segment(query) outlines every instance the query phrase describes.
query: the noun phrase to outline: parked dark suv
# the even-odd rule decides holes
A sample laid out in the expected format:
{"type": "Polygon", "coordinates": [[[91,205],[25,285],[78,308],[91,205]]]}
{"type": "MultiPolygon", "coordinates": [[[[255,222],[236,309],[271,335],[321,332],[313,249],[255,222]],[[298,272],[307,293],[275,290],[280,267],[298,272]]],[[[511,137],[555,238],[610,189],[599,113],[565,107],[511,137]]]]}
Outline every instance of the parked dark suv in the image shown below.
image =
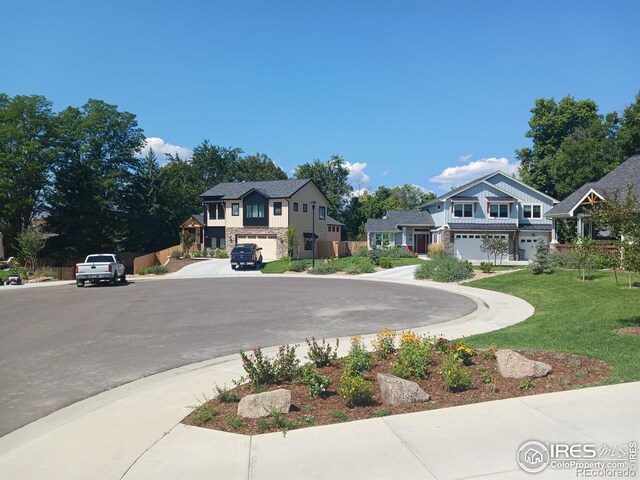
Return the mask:
{"type": "Polygon", "coordinates": [[[256,269],[257,269],[262,261],[261,249],[258,245],[251,243],[244,243],[242,244],[237,244],[232,250],[230,256],[231,267],[235,270],[236,268],[246,266],[251,266],[256,269]]]}

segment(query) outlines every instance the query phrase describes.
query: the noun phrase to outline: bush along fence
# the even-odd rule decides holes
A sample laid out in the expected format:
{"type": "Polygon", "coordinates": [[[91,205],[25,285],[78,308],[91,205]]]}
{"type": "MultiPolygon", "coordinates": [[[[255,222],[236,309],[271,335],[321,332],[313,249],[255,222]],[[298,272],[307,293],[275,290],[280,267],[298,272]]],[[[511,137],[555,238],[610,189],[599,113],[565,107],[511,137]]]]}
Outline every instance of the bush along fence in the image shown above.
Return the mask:
{"type": "MultiPolygon", "coordinates": [[[[135,258],[133,264],[133,274],[139,274],[143,270],[156,265],[164,265],[167,260],[172,254],[174,252],[182,252],[183,248],[181,245],[176,245],[160,251],[148,254],[135,258]]],[[[190,250],[191,250],[195,247],[192,246],[190,250]]]]}

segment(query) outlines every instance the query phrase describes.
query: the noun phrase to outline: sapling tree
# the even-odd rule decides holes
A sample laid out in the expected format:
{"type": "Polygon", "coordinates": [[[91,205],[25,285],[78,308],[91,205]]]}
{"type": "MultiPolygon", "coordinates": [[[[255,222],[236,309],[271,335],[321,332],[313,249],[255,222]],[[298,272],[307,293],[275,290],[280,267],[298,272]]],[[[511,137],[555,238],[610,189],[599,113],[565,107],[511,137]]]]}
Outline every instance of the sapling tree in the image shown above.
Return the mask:
{"type": "Polygon", "coordinates": [[[540,274],[551,274],[552,272],[551,262],[549,256],[546,242],[541,238],[536,241],[535,248],[535,255],[530,264],[530,268],[533,274],[537,275],[540,274]]]}

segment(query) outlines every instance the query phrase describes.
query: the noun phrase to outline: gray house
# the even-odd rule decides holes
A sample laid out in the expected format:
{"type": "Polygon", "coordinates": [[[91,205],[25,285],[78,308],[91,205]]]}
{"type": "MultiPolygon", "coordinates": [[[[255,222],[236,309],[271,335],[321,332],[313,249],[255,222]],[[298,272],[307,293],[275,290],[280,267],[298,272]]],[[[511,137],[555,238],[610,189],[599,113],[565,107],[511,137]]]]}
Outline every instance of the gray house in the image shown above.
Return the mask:
{"type": "Polygon", "coordinates": [[[422,254],[429,243],[443,243],[446,252],[459,258],[474,261],[486,260],[486,254],[481,251],[482,235],[503,237],[509,244],[509,258],[527,260],[534,256],[536,240],[541,239],[548,243],[551,239],[552,221],[545,216],[558,201],[502,172],[497,171],[461,186],[419,207],[418,212],[389,212],[383,220],[369,220],[366,225],[367,237],[370,244],[378,242],[381,235],[383,241],[389,240],[390,245],[400,245],[422,254]],[[393,232],[394,236],[384,236],[393,232]]]}
{"type": "Polygon", "coordinates": [[[635,155],[625,161],[598,181],[587,183],[574,192],[546,213],[546,217],[553,220],[553,235],[552,242],[557,244],[556,229],[556,220],[573,218],[577,219],[578,234],[582,236],[592,236],[592,225],[589,219],[589,211],[600,202],[617,194],[620,201],[624,201],[628,191],[628,186],[631,185],[636,197],[640,198],[640,155],[635,155]]]}

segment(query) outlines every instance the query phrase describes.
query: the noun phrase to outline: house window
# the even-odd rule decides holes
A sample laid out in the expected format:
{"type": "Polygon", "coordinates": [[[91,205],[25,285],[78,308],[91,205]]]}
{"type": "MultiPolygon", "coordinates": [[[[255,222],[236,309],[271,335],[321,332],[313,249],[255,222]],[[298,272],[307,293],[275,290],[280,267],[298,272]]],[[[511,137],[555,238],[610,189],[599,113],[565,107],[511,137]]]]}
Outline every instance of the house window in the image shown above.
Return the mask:
{"type": "Polygon", "coordinates": [[[282,215],[282,202],[274,202],[273,206],[274,210],[274,216],[278,216],[282,215]]]}
{"type": "Polygon", "coordinates": [[[294,202],[293,205],[293,211],[297,212],[299,209],[299,204],[296,202],[294,202]]]}
{"type": "Polygon", "coordinates": [[[454,206],[454,217],[473,217],[473,203],[455,203],[454,206]]]}
{"type": "Polygon", "coordinates": [[[216,218],[216,206],[214,205],[209,205],[208,207],[209,219],[211,220],[215,220],[216,218]]]}
{"type": "Polygon", "coordinates": [[[540,219],[541,217],[541,205],[523,205],[523,214],[524,218],[529,218],[540,219]]]}
{"type": "Polygon", "coordinates": [[[308,211],[308,207],[306,203],[304,203],[303,206],[303,212],[307,213],[306,212],[308,211]]]}
{"type": "Polygon", "coordinates": [[[265,213],[264,204],[246,204],[245,207],[245,214],[246,218],[265,218],[265,213]]]}
{"type": "Polygon", "coordinates": [[[232,203],[231,208],[232,206],[232,216],[239,216],[239,203],[232,203]]]}
{"type": "Polygon", "coordinates": [[[509,215],[509,204],[491,204],[489,214],[490,212],[490,217],[495,218],[507,218],[509,215]]]}
{"type": "Polygon", "coordinates": [[[326,207],[322,206],[319,206],[319,218],[320,220],[324,220],[326,217],[326,207]]]}
{"type": "Polygon", "coordinates": [[[225,217],[225,209],[224,204],[219,204],[218,203],[217,208],[218,219],[224,219],[225,217]]]}

